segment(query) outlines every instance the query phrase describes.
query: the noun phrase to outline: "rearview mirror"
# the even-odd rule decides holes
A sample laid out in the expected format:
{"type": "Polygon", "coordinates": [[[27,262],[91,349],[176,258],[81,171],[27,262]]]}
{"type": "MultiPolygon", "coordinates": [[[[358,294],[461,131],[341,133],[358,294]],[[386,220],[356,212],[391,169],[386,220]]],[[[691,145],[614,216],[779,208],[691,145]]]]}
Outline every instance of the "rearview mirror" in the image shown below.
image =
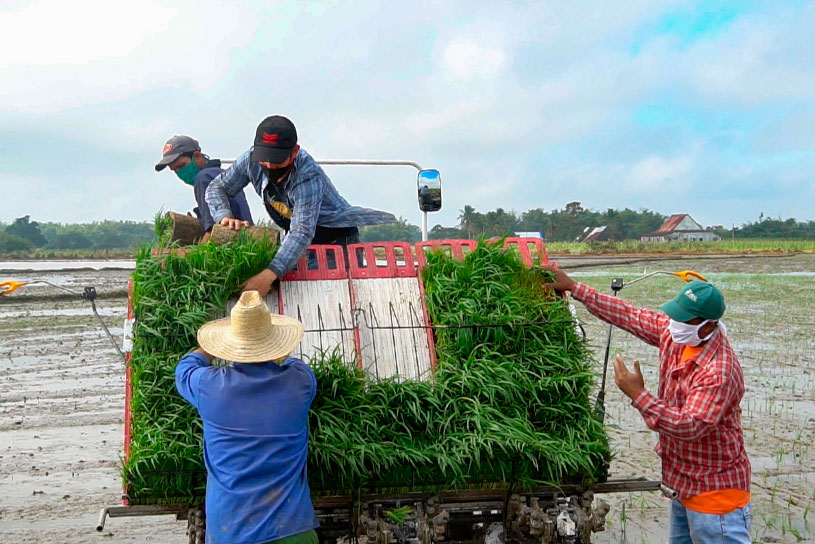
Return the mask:
{"type": "Polygon", "coordinates": [[[439,211],[442,206],[441,183],[439,170],[432,169],[430,170],[421,170],[418,175],[417,182],[419,209],[424,212],[432,212],[439,211]]]}

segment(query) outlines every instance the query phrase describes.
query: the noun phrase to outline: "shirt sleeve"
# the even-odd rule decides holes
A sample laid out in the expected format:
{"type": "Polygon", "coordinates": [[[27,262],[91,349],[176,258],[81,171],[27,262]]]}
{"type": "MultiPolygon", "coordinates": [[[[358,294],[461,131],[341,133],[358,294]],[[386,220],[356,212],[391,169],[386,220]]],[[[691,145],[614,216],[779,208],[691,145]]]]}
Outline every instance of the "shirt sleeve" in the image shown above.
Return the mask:
{"type": "Polygon", "coordinates": [[[198,204],[199,222],[203,232],[209,232],[213,227],[215,223],[206,200],[206,194],[208,186],[215,176],[213,176],[208,172],[202,172],[195,178],[194,191],[197,204],[198,204]]]}
{"type": "Polygon", "coordinates": [[[243,189],[250,181],[248,169],[250,153],[247,151],[238,158],[232,166],[213,179],[206,188],[205,199],[214,222],[219,223],[225,217],[234,217],[229,201],[229,197],[233,196],[243,189]]]}
{"type": "Polygon", "coordinates": [[[201,377],[207,368],[212,368],[209,362],[204,356],[199,353],[191,352],[181,359],[175,368],[176,388],[181,396],[191,404],[197,408],[200,396],[200,383],[201,377]]]}
{"type": "Polygon", "coordinates": [[[649,344],[658,346],[662,334],[668,326],[669,319],[665,314],[642,308],[636,308],[630,303],[618,297],[606,294],[599,293],[590,286],[576,282],[572,292],[572,297],[584,304],[587,310],[600,319],[629,332],[649,344]]]}
{"type": "Polygon", "coordinates": [[[720,374],[709,374],[702,377],[692,385],[684,405],[680,408],[668,406],[665,402],[644,389],[633,401],[632,405],[640,412],[647,426],[652,430],[679,440],[690,441],[699,439],[710,433],[715,428],[729,408],[733,400],[732,396],[737,389],[728,385],[720,374]]]}
{"type": "Polygon", "coordinates": [[[307,374],[310,386],[311,391],[310,395],[309,404],[313,403],[317,393],[318,383],[315,375],[312,369],[303,361],[298,359],[296,364],[298,364],[304,371],[307,374]]]}
{"type": "Polygon", "coordinates": [[[294,202],[290,231],[268,267],[280,278],[293,268],[313,239],[316,230],[323,194],[324,187],[319,174],[314,174],[292,187],[291,192],[291,197],[294,202]]]}

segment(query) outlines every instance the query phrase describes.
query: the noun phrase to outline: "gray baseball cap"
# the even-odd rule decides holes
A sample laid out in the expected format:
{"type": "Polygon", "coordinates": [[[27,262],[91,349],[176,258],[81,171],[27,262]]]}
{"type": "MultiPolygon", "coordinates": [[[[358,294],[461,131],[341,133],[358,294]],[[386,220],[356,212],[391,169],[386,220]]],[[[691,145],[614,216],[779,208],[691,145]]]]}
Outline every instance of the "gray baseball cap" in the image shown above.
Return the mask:
{"type": "Polygon", "coordinates": [[[167,140],[163,148],[162,154],[162,158],[155,166],[155,171],[160,171],[183,154],[202,150],[197,140],[185,135],[175,135],[167,140]]]}

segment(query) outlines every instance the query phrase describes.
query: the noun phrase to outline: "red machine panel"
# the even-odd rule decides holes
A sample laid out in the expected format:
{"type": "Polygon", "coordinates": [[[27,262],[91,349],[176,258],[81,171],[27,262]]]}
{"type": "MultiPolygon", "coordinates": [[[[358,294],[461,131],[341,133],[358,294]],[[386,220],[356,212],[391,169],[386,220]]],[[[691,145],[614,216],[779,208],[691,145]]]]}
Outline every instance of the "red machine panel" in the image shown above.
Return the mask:
{"type": "Polygon", "coordinates": [[[378,278],[415,277],[417,274],[411,244],[406,242],[371,242],[352,244],[348,245],[350,275],[352,279],[378,278]]]}
{"type": "Polygon", "coordinates": [[[295,268],[284,276],[283,280],[288,281],[294,280],[298,281],[313,280],[343,279],[348,277],[343,248],[338,245],[311,245],[307,249],[305,254],[298,262],[295,268]]]}
{"type": "Polygon", "coordinates": [[[546,265],[550,264],[547,252],[543,240],[538,238],[525,238],[511,237],[505,239],[504,246],[506,248],[516,249],[521,257],[524,263],[530,266],[534,266],[542,264],[546,265]]]}
{"type": "Polygon", "coordinates": [[[465,251],[470,252],[476,248],[477,242],[473,240],[459,239],[452,239],[448,240],[437,240],[418,242],[415,245],[417,257],[420,269],[426,265],[426,256],[425,252],[431,249],[440,249],[444,251],[448,251],[456,258],[463,259],[465,255],[465,251]]]}
{"type": "MultiPolygon", "coordinates": [[[[130,364],[131,356],[131,352],[126,345],[125,362],[126,366],[125,371],[125,395],[124,418],[124,458],[125,462],[129,458],[131,442],[131,415],[130,404],[132,397],[132,370],[130,364]]],[[[131,277],[128,283],[127,314],[126,320],[132,324],[134,317],[132,302],[133,288],[133,281],[131,277]]],[[[127,506],[128,504],[126,484],[123,484],[122,497],[123,505],[127,506]]]]}

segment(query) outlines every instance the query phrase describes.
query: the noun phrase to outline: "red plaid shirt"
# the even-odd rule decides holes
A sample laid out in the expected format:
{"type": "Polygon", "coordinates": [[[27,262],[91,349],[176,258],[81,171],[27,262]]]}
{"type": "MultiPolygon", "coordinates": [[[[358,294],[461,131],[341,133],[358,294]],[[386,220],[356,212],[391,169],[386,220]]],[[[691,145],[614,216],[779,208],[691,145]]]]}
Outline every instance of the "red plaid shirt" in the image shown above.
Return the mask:
{"type": "Polygon", "coordinates": [[[681,363],[683,346],[674,342],[668,329],[669,317],[661,313],[635,307],[620,298],[599,293],[587,285],[576,283],[571,295],[597,317],[629,332],[649,344],[660,347],[660,361],[658,397],[644,389],[631,403],[639,410],[649,428],[659,433],[659,441],[656,450],[662,460],[663,483],[678,493],[680,500],[720,488],[750,491],[751,469],[745,448],[740,420],[741,411],[739,404],[744,392],[744,381],[741,367],[725,335],[719,331],[703,345],[702,352],[681,363]]]}

